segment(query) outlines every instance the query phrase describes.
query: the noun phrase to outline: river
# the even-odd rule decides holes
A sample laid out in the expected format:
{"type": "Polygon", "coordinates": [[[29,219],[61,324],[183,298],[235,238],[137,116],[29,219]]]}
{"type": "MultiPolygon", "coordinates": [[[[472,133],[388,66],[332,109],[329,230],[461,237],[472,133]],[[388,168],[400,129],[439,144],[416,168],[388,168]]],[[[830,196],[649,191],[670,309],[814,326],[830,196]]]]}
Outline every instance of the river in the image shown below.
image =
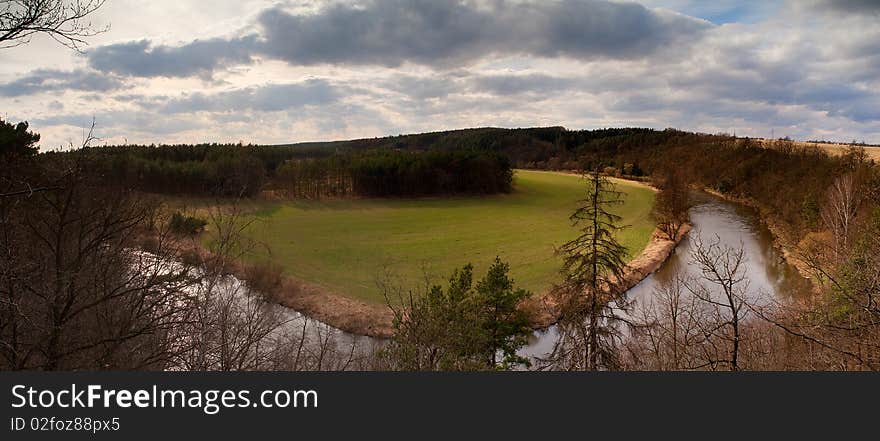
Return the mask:
{"type": "MultiPolygon", "coordinates": [[[[784,301],[809,291],[809,281],[800,276],[796,269],[786,263],[781,254],[774,246],[773,236],[763,223],[755,210],[741,204],[726,201],[702,192],[691,195],[694,205],[689,214],[694,229],[681,242],[667,261],[655,272],[627,292],[628,298],[634,301],[634,309],[647,303],[661,284],[676,277],[692,278],[700,276],[700,268],[690,262],[690,256],[695,246],[695,240],[698,236],[706,244],[717,241],[722,247],[743,248],[745,260],[744,274],[748,283],[747,295],[752,303],[773,300],[784,301]]],[[[532,358],[545,356],[550,353],[557,338],[555,326],[541,331],[535,331],[528,345],[520,351],[520,355],[532,358]]]]}
{"type": "MultiPolygon", "coordinates": [[[[695,246],[695,238],[700,237],[706,243],[717,241],[722,246],[743,249],[745,258],[744,273],[748,282],[748,298],[753,303],[771,299],[784,301],[809,291],[809,281],[800,276],[798,272],[784,261],[781,254],[774,246],[773,235],[762,222],[755,210],[742,204],[726,201],[711,195],[702,192],[693,194],[694,205],[690,211],[690,219],[694,229],[682,240],[668,260],[657,270],[627,292],[628,298],[634,301],[634,309],[649,302],[657,288],[665,281],[671,280],[675,277],[694,278],[700,275],[699,266],[690,263],[690,255],[695,246]]],[[[520,355],[531,358],[543,357],[550,353],[557,338],[555,325],[547,329],[534,332],[527,346],[518,351],[520,355]]],[[[355,345],[365,350],[383,344],[384,340],[350,334],[320,323],[317,328],[337,335],[337,343],[343,347],[355,345]]],[[[290,332],[302,326],[303,315],[289,309],[290,332]]]]}

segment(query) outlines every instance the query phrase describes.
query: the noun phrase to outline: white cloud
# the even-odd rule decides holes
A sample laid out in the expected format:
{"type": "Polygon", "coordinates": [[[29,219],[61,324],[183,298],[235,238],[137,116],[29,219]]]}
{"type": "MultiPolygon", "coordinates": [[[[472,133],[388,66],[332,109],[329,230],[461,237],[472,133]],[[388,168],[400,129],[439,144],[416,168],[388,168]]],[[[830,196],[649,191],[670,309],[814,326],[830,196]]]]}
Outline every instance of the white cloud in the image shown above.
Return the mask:
{"type": "Polygon", "coordinates": [[[772,9],[761,3],[723,2],[712,6],[688,0],[655,0],[643,5],[582,0],[499,2],[495,0],[402,2],[391,0],[340,3],[298,2],[282,6],[265,1],[189,2],[139,2],[112,0],[100,18],[112,21],[112,30],[96,39],[85,57],[43,42],[0,52],[0,105],[13,111],[7,117],[30,120],[48,147],[65,143],[95,116],[102,135],[115,142],[192,142],[207,141],[283,142],[360,137],[477,126],[564,125],[573,128],[634,125],[704,131],[735,131],[741,135],[819,138],[880,142],[880,33],[870,2],[777,3],[772,9]],[[715,26],[700,19],[721,16],[727,24],[715,26]]]}

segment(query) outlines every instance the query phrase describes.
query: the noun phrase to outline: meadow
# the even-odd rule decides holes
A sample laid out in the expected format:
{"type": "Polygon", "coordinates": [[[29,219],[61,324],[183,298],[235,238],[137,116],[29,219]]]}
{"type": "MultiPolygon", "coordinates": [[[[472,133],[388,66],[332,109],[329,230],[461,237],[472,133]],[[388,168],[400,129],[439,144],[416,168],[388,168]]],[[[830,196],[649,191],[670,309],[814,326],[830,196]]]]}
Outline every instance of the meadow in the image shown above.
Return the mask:
{"type": "MultiPolygon", "coordinates": [[[[399,199],[334,199],[313,201],[260,202],[250,215],[254,217],[247,234],[261,245],[247,259],[255,261],[271,260],[282,266],[287,274],[337,293],[374,303],[386,301],[376,282],[390,278],[396,284],[412,288],[428,274],[435,282],[446,279],[453,269],[472,262],[477,276],[483,274],[496,255],[510,263],[512,275],[519,286],[536,292],[547,290],[558,277],[560,259],[554,255],[555,248],[577,235],[568,218],[585,189],[582,177],[560,173],[518,170],[515,176],[514,191],[509,194],[467,197],[399,199]]],[[[654,225],[650,215],[654,197],[653,191],[645,186],[624,181],[615,181],[618,189],[626,194],[626,204],[614,208],[629,227],[620,233],[620,239],[636,256],[649,241],[654,225]]]]}

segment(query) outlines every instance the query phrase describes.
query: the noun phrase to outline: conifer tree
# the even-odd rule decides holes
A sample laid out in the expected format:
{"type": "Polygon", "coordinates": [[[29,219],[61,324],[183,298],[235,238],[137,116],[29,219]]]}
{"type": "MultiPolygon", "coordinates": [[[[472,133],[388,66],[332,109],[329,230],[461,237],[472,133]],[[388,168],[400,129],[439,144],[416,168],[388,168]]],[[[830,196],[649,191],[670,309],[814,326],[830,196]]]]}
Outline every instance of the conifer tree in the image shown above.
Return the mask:
{"type": "Polygon", "coordinates": [[[610,211],[612,207],[623,203],[623,194],[616,190],[612,182],[600,174],[598,169],[586,174],[587,187],[585,197],[578,201],[578,207],[570,217],[573,226],[578,229],[579,235],[559,248],[558,252],[563,258],[563,281],[555,289],[562,314],[558,328],[559,338],[549,360],[557,368],[573,370],[594,370],[615,368],[616,364],[616,348],[619,335],[618,325],[622,318],[618,313],[628,308],[624,290],[620,289],[619,282],[623,279],[626,266],[627,249],[617,240],[616,233],[625,227],[619,225],[621,217],[610,211]]]}

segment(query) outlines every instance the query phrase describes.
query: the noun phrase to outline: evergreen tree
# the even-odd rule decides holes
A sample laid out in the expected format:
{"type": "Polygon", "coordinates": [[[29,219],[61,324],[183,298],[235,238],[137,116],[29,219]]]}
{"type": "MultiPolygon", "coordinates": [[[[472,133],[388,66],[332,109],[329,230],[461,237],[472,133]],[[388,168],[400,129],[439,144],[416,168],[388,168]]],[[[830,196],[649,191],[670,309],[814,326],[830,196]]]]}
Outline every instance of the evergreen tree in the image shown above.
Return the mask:
{"type": "Polygon", "coordinates": [[[531,331],[527,314],[517,307],[532,294],[524,289],[514,289],[514,282],[508,275],[510,267],[497,256],[492,265],[483,279],[477,282],[476,289],[483,307],[484,327],[488,338],[487,361],[489,366],[495,368],[498,364],[497,357],[500,351],[501,357],[501,368],[506,369],[518,364],[529,364],[528,360],[517,355],[517,350],[526,344],[531,331]]]}
{"type": "Polygon", "coordinates": [[[488,272],[474,287],[473,280],[473,266],[469,264],[454,272],[446,288],[435,285],[422,295],[410,294],[404,309],[389,304],[394,314],[394,335],[380,355],[390,369],[409,371],[434,370],[448,371],[455,370],[509,369],[518,364],[527,364],[527,360],[516,355],[516,351],[526,344],[530,332],[527,315],[516,307],[531,293],[515,288],[512,280],[508,276],[509,266],[497,258],[488,272]],[[496,357],[499,353],[503,356],[500,365],[496,357]]]}
{"type": "Polygon", "coordinates": [[[13,124],[0,119],[0,156],[9,155],[31,156],[37,153],[39,148],[35,145],[40,139],[40,135],[27,130],[29,126],[27,122],[21,122],[17,124],[13,124]]]}
{"type": "Polygon", "coordinates": [[[563,282],[555,288],[562,313],[559,325],[559,339],[551,356],[551,362],[561,369],[597,370],[601,368],[613,368],[616,364],[616,342],[620,336],[617,326],[621,319],[614,309],[627,310],[625,292],[617,286],[623,278],[626,265],[627,249],[616,239],[616,233],[624,227],[618,225],[621,218],[610,211],[612,207],[623,203],[623,194],[615,190],[613,184],[596,170],[586,174],[587,186],[586,197],[578,202],[578,207],[570,217],[573,226],[579,230],[578,237],[562,245],[558,252],[563,258],[563,282]]]}

